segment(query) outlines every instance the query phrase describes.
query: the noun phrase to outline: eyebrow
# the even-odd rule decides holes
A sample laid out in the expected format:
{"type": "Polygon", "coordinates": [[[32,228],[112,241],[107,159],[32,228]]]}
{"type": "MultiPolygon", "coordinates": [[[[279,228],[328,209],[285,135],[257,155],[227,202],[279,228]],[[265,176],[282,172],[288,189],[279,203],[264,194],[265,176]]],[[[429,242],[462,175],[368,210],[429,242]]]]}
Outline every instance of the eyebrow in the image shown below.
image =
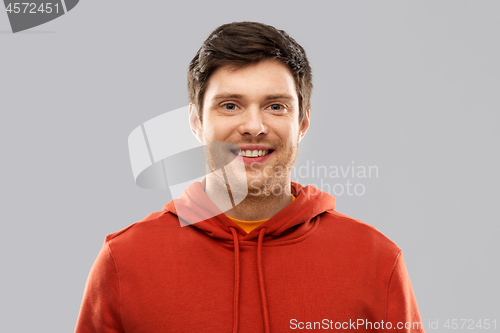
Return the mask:
{"type": "Polygon", "coordinates": [[[222,94],[218,94],[213,97],[212,100],[227,99],[229,98],[240,99],[244,98],[244,96],[239,94],[221,93],[222,94]]]}
{"type": "MultiPolygon", "coordinates": [[[[244,99],[244,95],[238,94],[224,93],[223,93],[215,95],[212,99],[213,100],[228,99],[244,99]]],[[[286,94],[277,94],[275,95],[269,95],[265,96],[265,100],[282,99],[291,100],[295,99],[290,95],[286,94]]]]}

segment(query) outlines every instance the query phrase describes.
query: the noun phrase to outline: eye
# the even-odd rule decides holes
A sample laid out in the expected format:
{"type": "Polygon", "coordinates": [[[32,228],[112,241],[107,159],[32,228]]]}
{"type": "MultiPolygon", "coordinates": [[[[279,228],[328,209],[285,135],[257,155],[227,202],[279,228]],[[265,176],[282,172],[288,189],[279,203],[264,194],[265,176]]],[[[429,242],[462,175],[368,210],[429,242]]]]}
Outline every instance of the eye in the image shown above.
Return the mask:
{"type": "Polygon", "coordinates": [[[226,104],[225,105],[224,103],[223,108],[227,110],[232,111],[236,110],[237,106],[233,103],[228,103],[226,104]]]}
{"type": "Polygon", "coordinates": [[[283,111],[287,108],[284,105],[280,104],[272,104],[267,108],[270,109],[272,111],[283,111]]]}

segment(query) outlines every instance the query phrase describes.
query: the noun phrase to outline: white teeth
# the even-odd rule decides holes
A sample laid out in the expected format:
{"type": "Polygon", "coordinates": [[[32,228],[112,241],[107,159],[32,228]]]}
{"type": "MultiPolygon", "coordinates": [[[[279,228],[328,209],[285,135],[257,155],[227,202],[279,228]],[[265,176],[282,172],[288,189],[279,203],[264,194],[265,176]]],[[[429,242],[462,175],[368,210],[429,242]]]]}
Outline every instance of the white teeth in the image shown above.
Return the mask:
{"type": "Polygon", "coordinates": [[[238,153],[239,156],[252,157],[256,157],[263,156],[267,154],[268,154],[269,150],[252,150],[254,151],[248,150],[240,150],[238,153]]]}

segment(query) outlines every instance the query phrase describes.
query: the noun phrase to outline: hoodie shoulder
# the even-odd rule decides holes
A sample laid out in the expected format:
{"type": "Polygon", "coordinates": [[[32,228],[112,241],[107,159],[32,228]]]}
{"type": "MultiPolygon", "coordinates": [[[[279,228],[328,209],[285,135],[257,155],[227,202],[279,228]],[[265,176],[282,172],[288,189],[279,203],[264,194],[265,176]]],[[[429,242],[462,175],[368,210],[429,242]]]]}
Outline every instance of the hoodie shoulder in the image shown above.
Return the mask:
{"type": "Polygon", "coordinates": [[[180,227],[178,220],[176,216],[167,211],[160,211],[158,212],[154,212],[150,214],[142,220],[138,222],[132,224],[120,230],[110,234],[106,236],[105,241],[109,242],[112,240],[117,240],[121,238],[128,238],[128,237],[138,233],[148,232],[157,227],[180,227]]]}
{"type": "Polygon", "coordinates": [[[353,243],[363,244],[363,247],[367,246],[381,250],[385,250],[390,253],[397,255],[401,250],[396,243],[391,240],[381,232],[377,228],[362,221],[348,216],[335,211],[328,211],[324,213],[322,222],[327,222],[325,227],[332,230],[336,233],[340,233],[343,238],[348,240],[353,243]]]}

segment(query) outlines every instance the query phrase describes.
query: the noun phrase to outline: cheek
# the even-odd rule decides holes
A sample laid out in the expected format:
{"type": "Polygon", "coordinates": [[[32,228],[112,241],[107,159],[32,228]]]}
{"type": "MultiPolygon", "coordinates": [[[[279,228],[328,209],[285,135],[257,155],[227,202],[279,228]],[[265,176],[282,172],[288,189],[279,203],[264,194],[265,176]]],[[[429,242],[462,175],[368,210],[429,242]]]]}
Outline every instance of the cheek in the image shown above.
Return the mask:
{"type": "Polygon", "coordinates": [[[284,141],[288,142],[288,144],[295,144],[299,135],[299,132],[297,127],[291,126],[284,126],[286,125],[277,128],[278,134],[282,139],[284,141]]]}
{"type": "Polygon", "coordinates": [[[204,128],[205,135],[206,139],[210,139],[210,141],[222,141],[232,133],[232,129],[231,125],[226,122],[222,121],[219,119],[209,123],[207,121],[207,125],[204,128]]]}

